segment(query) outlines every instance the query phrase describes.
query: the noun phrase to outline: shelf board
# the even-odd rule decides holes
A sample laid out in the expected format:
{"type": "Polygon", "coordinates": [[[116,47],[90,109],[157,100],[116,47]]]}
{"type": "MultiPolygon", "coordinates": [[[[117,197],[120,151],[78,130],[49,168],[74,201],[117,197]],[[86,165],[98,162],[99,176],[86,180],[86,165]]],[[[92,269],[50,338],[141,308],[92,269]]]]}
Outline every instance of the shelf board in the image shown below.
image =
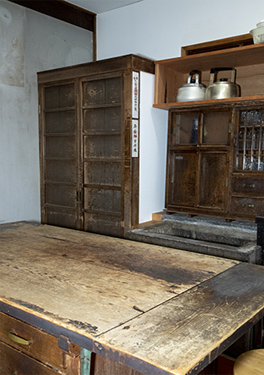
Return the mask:
{"type": "Polygon", "coordinates": [[[257,105],[264,104],[264,95],[256,95],[258,96],[237,97],[225,99],[204,100],[198,101],[181,102],[165,103],[153,104],[154,109],[155,108],[167,110],[174,109],[182,109],[201,108],[217,106],[221,107],[240,106],[246,106],[253,105],[253,106],[257,105]]]}
{"type": "Polygon", "coordinates": [[[222,50],[202,53],[198,54],[175,58],[163,60],[155,61],[155,64],[161,66],[183,73],[188,73],[195,68],[203,71],[210,70],[212,67],[221,65],[222,66],[233,66],[238,67],[245,66],[253,64],[263,64],[264,44],[256,44],[247,46],[234,48],[226,50],[227,49],[222,50]]]}

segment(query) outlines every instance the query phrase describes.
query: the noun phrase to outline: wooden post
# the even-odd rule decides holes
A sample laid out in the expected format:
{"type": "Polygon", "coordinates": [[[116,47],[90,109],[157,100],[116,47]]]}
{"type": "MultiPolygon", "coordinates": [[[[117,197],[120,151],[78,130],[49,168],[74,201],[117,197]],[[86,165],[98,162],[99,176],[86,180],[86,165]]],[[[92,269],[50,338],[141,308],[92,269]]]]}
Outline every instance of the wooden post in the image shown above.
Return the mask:
{"type": "Polygon", "coordinates": [[[255,221],[257,224],[257,245],[261,246],[262,248],[262,264],[264,264],[264,217],[257,216],[255,220],[255,221]]]}

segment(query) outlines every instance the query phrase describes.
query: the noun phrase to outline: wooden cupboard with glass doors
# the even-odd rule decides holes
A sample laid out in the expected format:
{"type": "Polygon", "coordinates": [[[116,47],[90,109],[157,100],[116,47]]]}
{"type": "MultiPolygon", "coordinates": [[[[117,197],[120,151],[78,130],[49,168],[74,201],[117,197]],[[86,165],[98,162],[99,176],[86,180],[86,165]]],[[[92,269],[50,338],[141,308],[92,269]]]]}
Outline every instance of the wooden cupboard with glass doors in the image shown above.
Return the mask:
{"type": "Polygon", "coordinates": [[[264,48],[263,44],[256,45],[251,44],[239,46],[235,45],[225,49],[219,49],[156,62],[154,107],[169,110],[166,186],[166,198],[165,207],[168,212],[182,212],[195,215],[203,215],[216,216],[232,219],[255,220],[255,216],[264,216],[264,64],[263,60],[264,48]],[[232,98],[184,102],[176,102],[177,90],[186,83],[190,71],[196,69],[201,71],[202,81],[207,87],[209,83],[210,69],[220,65],[226,67],[234,67],[236,71],[236,83],[241,87],[241,96],[232,98]]]}

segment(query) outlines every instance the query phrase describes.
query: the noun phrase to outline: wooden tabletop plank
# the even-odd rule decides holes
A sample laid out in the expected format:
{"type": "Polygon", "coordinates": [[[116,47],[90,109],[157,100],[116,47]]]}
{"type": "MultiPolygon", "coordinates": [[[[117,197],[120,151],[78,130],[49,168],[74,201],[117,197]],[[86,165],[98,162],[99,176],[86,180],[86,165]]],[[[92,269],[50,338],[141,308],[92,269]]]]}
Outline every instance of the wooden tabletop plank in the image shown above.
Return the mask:
{"type": "Polygon", "coordinates": [[[123,362],[130,366],[137,357],[140,368],[145,368],[146,373],[161,373],[154,370],[151,365],[166,373],[178,375],[196,374],[219,355],[264,315],[264,274],[263,267],[243,263],[238,265],[194,288],[166,302],[152,310],[109,332],[99,337],[98,341],[105,346],[100,352],[106,356],[112,356],[115,351],[116,360],[120,356],[123,362]]]}
{"type": "Polygon", "coordinates": [[[197,257],[192,254],[135,242],[66,229],[42,225],[22,224],[15,224],[15,229],[11,226],[2,226],[0,234],[1,277],[0,296],[6,300],[11,299],[15,303],[29,307],[30,304],[35,311],[42,316],[47,314],[67,326],[73,328],[73,322],[81,322],[79,330],[86,334],[95,336],[116,326],[146,311],[197,284],[232,266],[235,262],[205,256],[197,257]]]}
{"type": "MultiPolygon", "coordinates": [[[[208,342],[205,350],[199,357],[198,342],[201,338],[205,341],[201,328],[206,329],[205,318],[211,319],[209,332],[215,333],[212,323],[217,322],[217,313],[230,310],[229,305],[218,301],[220,291],[212,284],[211,289],[206,284],[219,279],[222,284],[227,276],[240,266],[239,262],[206,255],[83,232],[50,226],[25,223],[0,225],[0,302],[16,308],[88,338],[94,340],[94,350],[128,365],[142,372],[147,365],[147,373],[153,374],[163,372],[171,374],[183,374],[186,368],[179,370],[179,363],[197,366],[198,357],[205,363],[205,358],[221,341],[208,342]],[[190,352],[189,344],[194,339],[194,352],[190,352]],[[184,351],[190,354],[191,361],[184,356],[184,351]],[[182,340],[181,347],[174,344],[182,340]],[[199,336],[189,336],[191,331],[199,336]]],[[[232,284],[240,273],[226,278],[232,284]]],[[[227,326],[226,336],[235,327],[227,326]]],[[[223,300],[228,289],[224,283],[223,300]]],[[[254,277],[250,283],[256,290],[254,277]]],[[[235,306],[238,310],[238,300],[234,299],[235,306]]],[[[247,309],[245,319],[250,315],[247,309]]],[[[233,316],[229,319],[234,324],[233,316]]]]}

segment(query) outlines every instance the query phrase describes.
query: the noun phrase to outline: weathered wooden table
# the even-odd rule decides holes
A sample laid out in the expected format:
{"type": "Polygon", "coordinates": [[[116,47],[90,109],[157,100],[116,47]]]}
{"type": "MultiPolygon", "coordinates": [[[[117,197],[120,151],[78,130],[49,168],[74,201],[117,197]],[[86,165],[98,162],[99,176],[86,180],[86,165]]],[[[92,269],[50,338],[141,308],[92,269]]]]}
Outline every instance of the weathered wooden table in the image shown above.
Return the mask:
{"type": "Polygon", "coordinates": [[[0,311],[31,324],[57,337],[66,337],[73,343],[146,374],[197,374],[244,333],[264,315],[264,267],[178,250],[51,226],[26,223],[0,225],[0,311]]]}

